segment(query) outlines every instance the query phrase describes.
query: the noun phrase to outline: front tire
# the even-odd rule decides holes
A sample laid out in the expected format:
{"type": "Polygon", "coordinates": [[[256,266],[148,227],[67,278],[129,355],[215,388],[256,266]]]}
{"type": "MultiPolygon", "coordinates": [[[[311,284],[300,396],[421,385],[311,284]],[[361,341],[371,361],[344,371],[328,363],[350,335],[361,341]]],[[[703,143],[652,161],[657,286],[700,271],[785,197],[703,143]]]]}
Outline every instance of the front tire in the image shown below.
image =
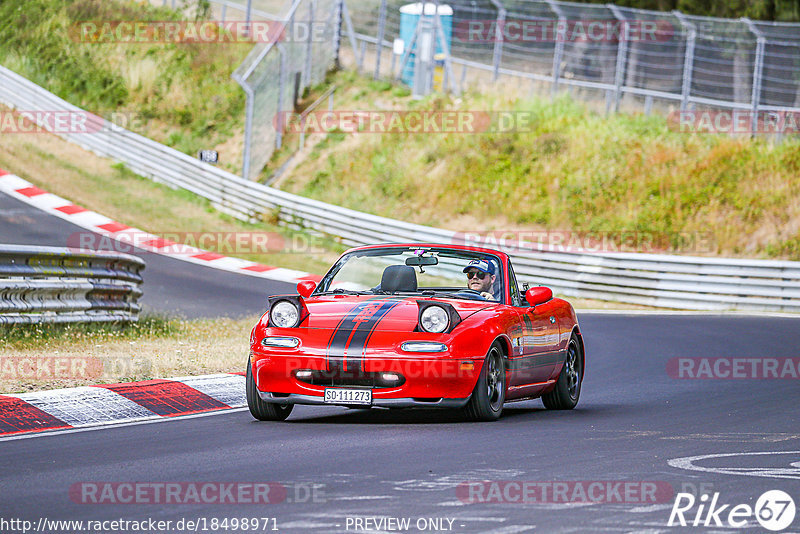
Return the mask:
{"type": "Polygon", "coordinates": [[[248,358],[246,377],[246,395],[249,411],[255,419],[262,421],[282,421],[286,419],[292,411],[294,405],[290,404],[284,406],[277,404],[265,402],[260,398],[251,369],[251,363],[248,358]]]}
{"type": "Polygon", "coordinates": [[[573,333],[568,346],[566,360],[556,383],[556,387],[549,393],[542,396],[542,400],[545,407],[552,410],[565,410],[572,409],[578,404],[583,376],[583,352],[576,336],[573,333]]]}
{"type": "Polygon", "coordinates": [[[493,421],[499,419],[502,413],[505,396],[506,383],[505,362],[501,351],[498,345],[494,344],[489,350],[477,382],[470,399],[464,409],[466,417],[473,421],[493,421]]]}

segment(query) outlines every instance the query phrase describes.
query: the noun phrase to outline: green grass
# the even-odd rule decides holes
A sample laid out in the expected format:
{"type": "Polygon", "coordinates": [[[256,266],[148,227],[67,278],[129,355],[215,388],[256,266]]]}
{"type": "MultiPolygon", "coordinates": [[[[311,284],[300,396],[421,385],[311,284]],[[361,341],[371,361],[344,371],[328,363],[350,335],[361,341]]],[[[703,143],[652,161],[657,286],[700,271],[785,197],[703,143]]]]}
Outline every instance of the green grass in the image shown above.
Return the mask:
{"type": "Polygon", "coordinates": [[[380,87],[370,80],[343,73],[360,98],[338,109],[384,109],[388,107],[416,110],[519,111],[530,115],[530,126],[511,133],[456,133],[330,134],[284,182],[285,189],[325,201],[386,216],[460,230],[519,229],[653,234],[669,248],[684,252],[800,259],[800,142],[795,138],[776,144],[764,139],[735,138],[718,134],[689,134],[676,131],[663,116],[619,113],[606,116],[566,96],[555,99],[531,97],[501,86],[496,93],[468,93],[457,97],[434,95],[421,100],[390,96],[393,90],[380,87]],[[687,235],[709,240],[710,247],[683,249],[687,235]]]}
{"type": "Polygon", "coordinates": [[[0,327],[0,350],[44,347],[52,343],[62,345],[71,341],[78,343],[98,343],[125,340],[155,339],[175,337],[185,326],[186,322],[176,318],[157,314],[142,314],[137,322],[88,323],[52,324],[25,324],[4,326],[0,327]]]}
{"type": "MultiPolygon", "coordinates": [[[[193,155],[200,149],[219,148],[223,162],[229,162],[234,171],[240,164],[240,150],[224,145],[231,137],[242,133],[245,96],[240,87],[231,78],[231,73],[251,49],[248,44],[87,43],[79,37],[78,23],[85,21],[167,21],[187,18],[181,12],[129,0],[5,0],[0,3],[0,19],[15,23],[0,25],[0,64],[28,78],[71,103],[108,118],[124,115],[130,129],[193,155]]],[[[202,9],[194,9],[200,18],[204,17],[202,9]]]]}

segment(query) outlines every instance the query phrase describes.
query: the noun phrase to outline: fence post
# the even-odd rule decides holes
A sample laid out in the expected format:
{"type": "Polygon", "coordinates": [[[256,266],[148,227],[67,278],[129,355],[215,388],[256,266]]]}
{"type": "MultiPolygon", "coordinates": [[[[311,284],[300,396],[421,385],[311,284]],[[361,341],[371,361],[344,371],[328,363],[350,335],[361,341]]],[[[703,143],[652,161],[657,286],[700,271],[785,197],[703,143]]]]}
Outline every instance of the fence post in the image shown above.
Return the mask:
{"type": "Polygon", "coordinates": [[[363,57],[359,57],[359,51],[357,46],[355,34],[350,15],[345,1],[341,0],[340,4],[341,6],[343,20],[347,28],[352,49],[357,61],[358,69],[360,70],[363,61],[363,57]]]}
{"type": "Polygon", "coordinates": [[[561,75],[561,65],[566,38],[566,17],[558,4],[553,0],[547,0],[547,4],[558,18],[555,37],[556,41],[554,49],[552,72],[553,80],[551,88],[552,97],[556,95],[558,90],[559,82],[561,75]]]}
{"type": "MultiPolygon", "coordinates": [[[[459,93],[453,81],[454,75],[452,70],[451,49],[444,34],[443,25],[440,18],[438,5],[438,0],[437,3],[436,11],[434,15],[438,32],[438,37],[445,57],[442,88],[445,93],[447,89],[447,83],[450,83],[451,90],[455,93],[459,93]]],[[[434,48],[433,52],[435,55],[435,45],[436,41],[434,37],[434,48]]]]}
{"type": "Polygon", "coordinates": [[[343,19],[343,10],[342,6],[345,0],[337,0],[334,17],[335,22],[332,42],[334,59],[334,66],[336,70],[340,69],[340,55],[341,39],[343,19]]]}
{"type": "Polygon", "coordinates": [[[624,82],[627,59],[628,44],[630,37],[629,24],[627,20],[616,5],[610,4],[606,4],[623,27],[620,34],[622,39],[618,46],[615,75],[614,112],[619,111],[622,92],[622,87],[624,82]]]}
{"type": "MultiPolygon", "coordinates": [[[[412,51],[417,43],[423,21],[423,17],[420,17],[417,22],[414,33],[409,43],[405,44],[405,49],[402,57],[400,61],[399,70],[398,74],[396,75],[396,79],[400,79],[405,68],[410,59],[412,51]]],[[[415,55],[415,65],[417,60],[415,55]]]]}
{"type": "Polygon", "coordinates": [[[380,67],[385,29],[387,0],[381,0],[381,5],[380,5],[378,26],[376,48],[376,64],[373,79],[377,80],[380,76],[380,67]]]}
{"type": "Polygon", "coordinates": [[[766,40],[763,34],[750,19],[746,18],[740,19],[747,24],[749,29],[757,38],[754,63],[753,78],[751,88],[751,136],[757,132],[758,126],[758,116],[761,93],[763,71],[764,51],[766,40]]]}
{"type": "Polygon", "coordinates": [[[496,20],[495,39],[493,54],[493,81],[497,80],[499,76],[499,70],[502,58],[504,35],[504,28],[506,16],[506,10],[498,0],[492,0],[492,4],[498,9],[498,15],[496,20]]]}
{"type": "Polygon", "coordinates": [[[309,5],[309,12],[308,33],[306,47],[306,54],[303,71],[304,80],[303,87],[310,86],[311,82],[312,54],[312,40],[315,11],[316,0],[310,0],[309,5]]]}
{"type": "Polygon", "coordinates": [[[250,26],[252,18],[252,0],[247,0],[246,11],[245,17],[246,21],[245,27],[243,32],[245,37],[249,37],[251,35],[250,26]]]}
{"type": "Polygon", "coordinates": [[[696,38],[697,34],[696,27],[693,23],[689,22],[681,12],[677,11],[673,11],[673,13],[679,21],[683,27],[687,29],[687,39],[685,51],[681,96],[681,111],[687,111],[691,91],[691,87],[693,76],[693,68],[696,38]]]}
{"type": "Polygon", "coordinates": [[[284,101],[286,69],[287,65],[285,48],[282,44],[278,44],[277,48],[280,55],[280,64],[278,82],[278,94],[276,130],[276,149],[280,149],[282,145],[282,138],[284,127],[284,101]]]}
{"type": "Polygon", "coordinates": [[[252,135],[254,115],[254,93],[252,88],[243,80],[239,83],[246,93],[245,130],[245,135],[243,153],[242,178],[249,180],[250,162],[250,156],[252,148],[252,135]]]}

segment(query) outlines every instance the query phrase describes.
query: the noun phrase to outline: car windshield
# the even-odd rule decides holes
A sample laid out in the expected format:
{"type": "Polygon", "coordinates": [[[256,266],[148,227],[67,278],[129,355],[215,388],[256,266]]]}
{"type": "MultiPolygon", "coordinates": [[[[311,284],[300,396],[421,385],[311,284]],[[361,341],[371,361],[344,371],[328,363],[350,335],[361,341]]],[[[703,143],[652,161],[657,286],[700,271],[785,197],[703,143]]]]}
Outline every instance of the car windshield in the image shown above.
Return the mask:
{"type": "Polygon", "coordinates": [[[324,277],[315,291],[316,295],[334,292],[355,292],[371,294],[426,294],[440,297],[505,302],[505,293],[503,285],[502,262],[494,255],[479,252],[435,247],[387,247],[383,248],[354,251],[343,256],[324,277]]]}

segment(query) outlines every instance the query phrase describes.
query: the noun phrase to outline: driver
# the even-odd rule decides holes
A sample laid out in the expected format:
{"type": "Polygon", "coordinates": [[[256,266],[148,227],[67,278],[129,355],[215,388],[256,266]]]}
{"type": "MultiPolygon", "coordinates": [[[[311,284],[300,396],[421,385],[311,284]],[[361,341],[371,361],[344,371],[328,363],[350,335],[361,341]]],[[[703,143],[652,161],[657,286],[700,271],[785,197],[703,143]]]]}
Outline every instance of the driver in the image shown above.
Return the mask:
{"type": "Polygon", "coordinates": [[[497,300],[492,293],[492,288],[496,278],[494,266],[491,261],[484,259],[477,260],[472,260],[462,271],[467,274],[467,288],[479,292],[482,296],[488,300],[497,300]]]}

